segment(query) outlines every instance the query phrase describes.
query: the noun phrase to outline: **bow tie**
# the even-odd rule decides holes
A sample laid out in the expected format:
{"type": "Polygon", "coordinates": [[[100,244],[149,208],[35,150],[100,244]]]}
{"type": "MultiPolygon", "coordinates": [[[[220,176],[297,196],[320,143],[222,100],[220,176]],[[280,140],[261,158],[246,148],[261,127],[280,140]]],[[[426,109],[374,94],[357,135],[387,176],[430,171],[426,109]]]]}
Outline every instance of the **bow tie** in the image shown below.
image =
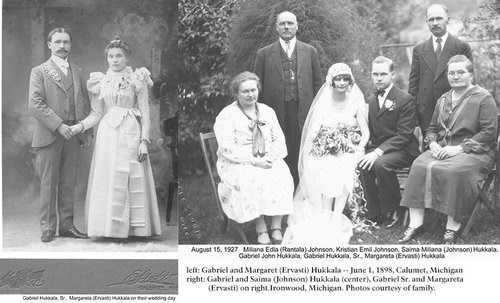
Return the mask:
{"type": "Polygon", "coordinates": [[[378,96],[383,96],[385,94],[385,90],[383,89],[381,90],[377,90],[376,89],[375,94],[378,98],[378,96]]]}

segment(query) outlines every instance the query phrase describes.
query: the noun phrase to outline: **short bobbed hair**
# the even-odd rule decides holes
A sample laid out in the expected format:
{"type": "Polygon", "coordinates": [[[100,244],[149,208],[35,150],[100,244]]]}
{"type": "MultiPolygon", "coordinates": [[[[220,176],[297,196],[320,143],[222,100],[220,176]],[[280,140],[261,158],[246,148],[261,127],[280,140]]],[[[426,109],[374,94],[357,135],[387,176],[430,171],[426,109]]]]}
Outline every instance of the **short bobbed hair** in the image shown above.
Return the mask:
{"type": "Polygon", "coordinates": [[[259,92],[261,91],[261,85],[259,77],[254,73],[249,71],[245,71],[235,76],[230,85],[230,91],[232,95],[232,96],[236,97],[238,93],[240,85],[244,82],[250,80],[256,81],[259,92]]]}

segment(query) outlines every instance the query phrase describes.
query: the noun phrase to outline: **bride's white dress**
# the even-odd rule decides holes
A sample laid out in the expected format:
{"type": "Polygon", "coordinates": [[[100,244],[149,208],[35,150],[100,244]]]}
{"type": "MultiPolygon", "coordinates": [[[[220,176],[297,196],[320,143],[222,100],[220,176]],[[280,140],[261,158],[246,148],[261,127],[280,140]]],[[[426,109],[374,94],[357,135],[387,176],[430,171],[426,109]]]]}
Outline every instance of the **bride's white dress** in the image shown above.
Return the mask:
{"type": "Polygon", "coordinates": [[[352,225],[350,220],[344,215],[339,212],[334,213],[330,210],[322,209],[322,195],[329,197],[336,197],[342,194],[344,188],[348,192],[352,192],[354,185],[356,164],[360,155],[356,153],[344,153],[336,155],[330,155],[319,157],[311,155],[312,140],[321,126],[336,127],[340,124],[351,126],[357,126],[357,115],[362,115],[366,118],[364,99],[360,91],[356,93],[349,93],[345,104],[339,107],[332,102],[332,90],[329,86],[324,85],[312,105],[302,134],[301,153],[299,160],[299,166],[300,182],[294,198],[295,212],[288,219],[288,227],[284,236],[283,245],[310,245],[327,246],[348,244],[349,240],[352,235],[352,225]]]}

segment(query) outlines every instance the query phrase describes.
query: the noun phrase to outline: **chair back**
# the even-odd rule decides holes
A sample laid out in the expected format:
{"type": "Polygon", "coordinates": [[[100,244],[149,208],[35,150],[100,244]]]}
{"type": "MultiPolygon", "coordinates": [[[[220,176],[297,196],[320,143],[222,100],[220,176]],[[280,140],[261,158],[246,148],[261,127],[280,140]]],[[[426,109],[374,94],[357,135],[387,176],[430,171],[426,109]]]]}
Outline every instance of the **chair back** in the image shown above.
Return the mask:
{"type": "Polygon", "coordinates": [[[217,156],[218,144],[214,132],[207,133],[199,133],[200,140],[205,162],[210,179],[211,183],[212,189],[213,194],[216,201],[219,217],[222,221],[225,219],[225,215],[222,209],[221,204],[218,193],[217,187],[221,180],[218,174],[216,165],[217,161],[217,156]]]}

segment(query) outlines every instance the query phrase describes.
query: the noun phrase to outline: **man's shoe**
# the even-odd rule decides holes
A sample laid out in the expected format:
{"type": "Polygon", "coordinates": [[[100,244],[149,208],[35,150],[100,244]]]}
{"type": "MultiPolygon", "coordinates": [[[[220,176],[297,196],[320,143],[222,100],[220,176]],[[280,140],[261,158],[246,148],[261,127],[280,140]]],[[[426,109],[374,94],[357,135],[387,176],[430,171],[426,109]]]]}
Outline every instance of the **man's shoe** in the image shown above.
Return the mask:
{"type": "Polygon", "coordinates": [[[443,244],[448,245],[456,244],[455,243],[458,236],[458,231],[451,230],[447,228],[443,236],[443,244]]]}
{"type": "Polygon", "coordinates": [[[41,236],[41,241],[44,242],[50,242],[54,239],[55,235],[55,231],[51,230],[47,230],[43,232],[41,236]]]}
{"type": "Polygon", "coordinates": [[[393,211],[388,213],[388,214],[386,218],[386,227],[389,228],[390,228],[396,225],[400,220],[399,212],[396,210],[393,211]]]}
{"type": "Polygon", "coordinates": [[[374,224],[381,225],[383,222],[383,217],[379,216],[374,216],[372,217],[368,217],[367,220],[368,221],[372,222],[374,224]]]}
{"type": "Polygon", "coordinates": [[[88,236],[85,234],[77,230],[75,226],[70,227],[70,228],[62,230],[59,231],[59,236],[64,237],[68,237],[82,239],[88,239],[88,236]]]}
{"type": "Polygon", "coordinates": [[[397,241],[402,244],[403,243],[409,242],[411,240],[419,234],[422,228],[422,225],[416,228],[409,227],[406,229],[402,238],[397,241]]]}

